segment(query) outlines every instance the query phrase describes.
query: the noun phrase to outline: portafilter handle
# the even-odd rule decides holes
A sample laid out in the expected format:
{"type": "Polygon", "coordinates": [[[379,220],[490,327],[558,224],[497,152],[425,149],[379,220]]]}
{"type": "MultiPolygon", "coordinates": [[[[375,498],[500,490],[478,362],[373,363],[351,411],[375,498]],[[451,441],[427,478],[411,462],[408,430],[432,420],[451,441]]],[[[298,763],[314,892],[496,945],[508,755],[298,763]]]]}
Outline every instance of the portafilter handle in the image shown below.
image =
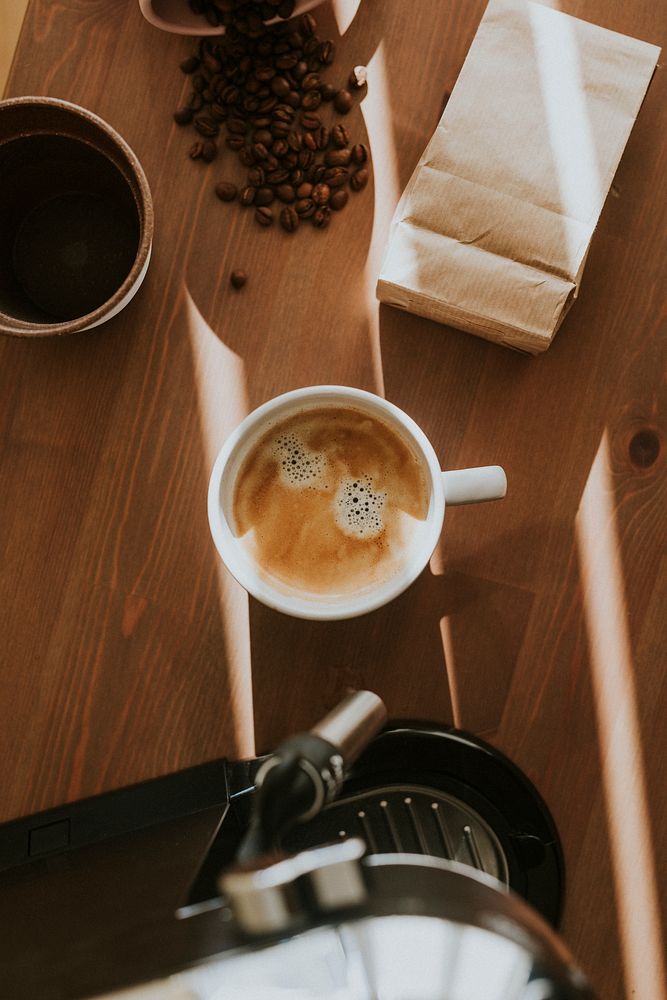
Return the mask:
{"type": "Polygon", "coordinates": [[[256,776],[257,795],[251,823],[237,853],[237,861],[246,864],[273,848],[275,841],[295,823],[309,819],[338,794],[346,771],[383,725],[387,716],[385,705],[377,695],[369,691],[358,691],[350,694],[311,730],[288,739],[263,763],[256,776]]]}

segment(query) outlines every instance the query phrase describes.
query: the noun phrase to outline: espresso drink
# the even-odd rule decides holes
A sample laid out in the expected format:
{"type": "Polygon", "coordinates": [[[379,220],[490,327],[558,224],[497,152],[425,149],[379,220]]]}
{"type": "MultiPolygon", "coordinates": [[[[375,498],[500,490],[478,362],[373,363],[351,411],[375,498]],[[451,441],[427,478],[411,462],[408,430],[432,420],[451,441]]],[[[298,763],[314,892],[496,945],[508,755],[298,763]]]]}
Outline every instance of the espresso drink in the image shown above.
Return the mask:
{"type": "Polygon", "coordinates": [[[381,585],[401,572],[425,526],[430,503],[426,466],[401,435],[383,421],[351,406],[333,405],[304,410],[274,424],[252,448],[239,470],[233,500],[234,529],[260,570],[290,588],[318,595],[345,596],[381,585]]]}

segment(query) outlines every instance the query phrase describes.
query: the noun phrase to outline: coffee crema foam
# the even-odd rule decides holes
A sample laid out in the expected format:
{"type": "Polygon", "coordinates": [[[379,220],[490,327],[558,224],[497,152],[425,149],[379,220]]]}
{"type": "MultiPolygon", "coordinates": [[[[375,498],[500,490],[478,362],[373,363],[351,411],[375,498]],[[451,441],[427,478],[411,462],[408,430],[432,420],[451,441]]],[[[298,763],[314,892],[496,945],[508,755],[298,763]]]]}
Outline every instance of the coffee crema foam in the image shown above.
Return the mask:
{"type": "Polygon", "coordinates": [[[290,588],[318,595],[345,596],[382,584],[402,571],[425,524],[430,500],[425,465],[400,434],[383,421],[355,407],[333,405],[303,410],[273,425],[250,450],[237,475],[233,499],[234,530],[260,571],[290,588]]]}

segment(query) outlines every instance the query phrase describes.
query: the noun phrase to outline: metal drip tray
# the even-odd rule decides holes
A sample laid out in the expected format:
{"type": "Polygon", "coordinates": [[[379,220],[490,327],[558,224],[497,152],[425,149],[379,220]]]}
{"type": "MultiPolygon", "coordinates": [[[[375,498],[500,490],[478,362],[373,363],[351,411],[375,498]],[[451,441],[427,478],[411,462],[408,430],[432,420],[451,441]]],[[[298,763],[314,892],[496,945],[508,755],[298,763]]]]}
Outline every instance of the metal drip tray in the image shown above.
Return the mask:
{"type": "Polygon", "coordinates": [[[295,829],[283,842],[288,851],[297,851],[319,843],[354,837],[361,837],[367,845],[367,855],[383,854],[395,852],[426,855],[462,863],[489,874],[505,884],[509,884],[508,864],[499,840],[489,826],[475,810],[452,796],[423,786],[401,784],[380,786],[371,791],[345,797],[327,807],[305,827],[295,829]]]}

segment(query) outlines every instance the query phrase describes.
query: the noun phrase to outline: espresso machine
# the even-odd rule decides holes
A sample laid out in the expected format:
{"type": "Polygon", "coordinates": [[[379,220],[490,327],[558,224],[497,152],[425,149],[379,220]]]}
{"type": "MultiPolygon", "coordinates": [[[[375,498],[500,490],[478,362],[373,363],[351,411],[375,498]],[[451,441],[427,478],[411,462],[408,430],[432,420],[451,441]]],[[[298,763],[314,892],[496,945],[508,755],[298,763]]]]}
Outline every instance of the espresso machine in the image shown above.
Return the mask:
{"type": "Polygon", "coordinates": [[[419,722],[387,723],[383,702],[370,691],[352,693],[309,732],[290,738],[269,756],[238,762],[219,761],[94,799],[0,827],[0,918],[11,930],[0,947],[5,990],[12,1000],[80,1000],[92,996],[130,1000],[261,1000],[311,998],[334,1000],[592,1000],[593,994],[556,933],[563,897],[563,861],[556,830],[544,803],[528,780],[507,758],[481,740],[456,729],[419,722]]]}

